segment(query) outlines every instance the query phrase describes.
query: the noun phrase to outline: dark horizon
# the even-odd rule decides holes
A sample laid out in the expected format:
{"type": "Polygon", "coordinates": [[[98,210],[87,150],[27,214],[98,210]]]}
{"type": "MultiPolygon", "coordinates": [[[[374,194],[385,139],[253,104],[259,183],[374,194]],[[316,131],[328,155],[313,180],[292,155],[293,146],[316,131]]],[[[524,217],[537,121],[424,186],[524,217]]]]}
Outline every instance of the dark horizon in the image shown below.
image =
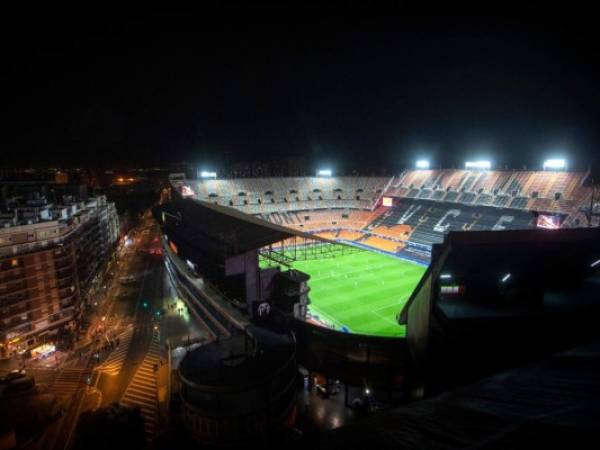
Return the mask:
{"type": "Polygon", "coordinates": [[[411,166],[418,157],[430,157],[434,166],[461,167],[464,160],[488,156],[498,168],[538,168],[546,157],[565,156],[571,168],[582,169],[598,164],[599,71],[595,63],[599,45],[590,19],[563,17],[420,17],[401,15],[401,10],[385,11],[346,10],[340,7],[300,9],[252,7],[185,12],[159,11],[128,13],[116,20],[107,12],[79,14],[77,20],[58,11],[33,17],[15,15],[4,39],[9,77],[9,126],[1,166],[67,165],[72,166],[151,166],[187,161],[200,164],[302,157],[314,163],[353,168],[382,166],[392,170],[411,166]]]}

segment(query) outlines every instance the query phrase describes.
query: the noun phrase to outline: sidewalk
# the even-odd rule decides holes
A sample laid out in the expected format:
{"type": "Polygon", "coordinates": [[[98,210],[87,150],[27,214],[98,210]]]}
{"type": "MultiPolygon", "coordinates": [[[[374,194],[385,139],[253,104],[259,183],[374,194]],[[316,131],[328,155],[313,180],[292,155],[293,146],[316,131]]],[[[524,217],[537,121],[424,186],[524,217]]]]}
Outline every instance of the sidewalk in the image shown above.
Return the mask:
{"type": "Polygon", "coordinates": [[[196,340],[200,338],[206,338],[206,332],[195,322],[195,318],[189,312],[184,302],[178,298],[175,290],[171,285],[167,273],[163,272],[164,279],[161,309],[163,313],[160,320],[161,351],[163,363],[157,374],[157,380],[159,415],[159,429],[166,429],[170,424],[170,410],[171,394],[173,389],[172,382],[174,376],[172,372],[173,368],[169,350],[173,350],[172,345],[179,345],[190,340],[196,340]]]}
{"type": "Polygon", "coordinates": [[[102,392],[98,389],[94,387],[88,386],[86,390],[84,399],[82,403],[80,414],[90,411],[94,411],[99,408],[102,402],[102,392]]]}
{"type": "Polygon", "coordinates": [[[170,398],[170,367],[168,355],[166,350],[162,349],[161,354],[161,358],[163,362],[157,373],[157,393],[159,417],[158,430],[164,430],[169,426],[170,420],[169,414],[170,398]]]}

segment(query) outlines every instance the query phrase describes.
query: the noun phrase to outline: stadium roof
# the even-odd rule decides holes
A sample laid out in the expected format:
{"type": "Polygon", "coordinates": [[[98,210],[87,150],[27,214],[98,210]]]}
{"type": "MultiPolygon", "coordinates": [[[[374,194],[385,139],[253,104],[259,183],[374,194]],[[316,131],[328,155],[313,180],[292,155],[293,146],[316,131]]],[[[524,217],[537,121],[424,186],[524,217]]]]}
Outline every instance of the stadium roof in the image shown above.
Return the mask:
{"type": "Polygon", "coordinates": [[[231,208],[193,199],[182,199],[162,205],[161,206],[162,211],[176,218],[186,226],[186,235],[193,240],[204,241],[208,238],[213,241],[225,244],[227,256],[232,256],[263,247],[289,238],[296,237],[327,242],[332,242],[320,237],[281,226],[231,208]]]}

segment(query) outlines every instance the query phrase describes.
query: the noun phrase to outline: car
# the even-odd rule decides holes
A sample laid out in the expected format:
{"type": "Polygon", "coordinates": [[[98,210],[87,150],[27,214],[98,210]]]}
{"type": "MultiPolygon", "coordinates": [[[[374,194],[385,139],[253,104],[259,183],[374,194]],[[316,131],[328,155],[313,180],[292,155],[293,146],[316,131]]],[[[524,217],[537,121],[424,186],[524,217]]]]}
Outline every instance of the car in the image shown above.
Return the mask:
{"type": "Polygon", "coordinates": [[[0,378],[0,381],[6,383],[16,379],[22,378],[26,377],[26,372],[25,370],[21,370],[15,369],[10,372],[4,376],[0,378]]]}
{"type": "Polygon", "coordinates": [[[14,378],[7,382],[6,392],[20,392],[29,391],[35,387],[35,381],[33,377],[23,376],[21,377],[14,378]]]}
{"type": "Polygon", "coordinates": [[[326,387],[320,384],[316,384],[315,386],[317,393],[323,397],[323,398],[327,398],[329,397],[329,393],[326,387]]]}
{"type": "Polygon", "coordinates": [[[129,276],[122,276],[119,280],[122,285],[127,285],[135,282],[136,281],[136,277],[131,275],[129,276]]]}

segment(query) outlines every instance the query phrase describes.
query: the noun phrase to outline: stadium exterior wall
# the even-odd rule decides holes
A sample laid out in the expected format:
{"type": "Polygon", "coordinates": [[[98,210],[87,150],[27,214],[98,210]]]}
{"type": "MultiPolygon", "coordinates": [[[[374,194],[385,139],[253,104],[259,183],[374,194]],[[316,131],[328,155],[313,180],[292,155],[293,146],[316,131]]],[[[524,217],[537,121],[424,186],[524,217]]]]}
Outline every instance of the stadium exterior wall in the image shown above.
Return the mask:
{"type": "MultiPolygon", "coordinates": [[[[294,332],[297,340],[297,361],[308,369],[352,385],[361,385],[367,380],[370,385],[395,390],[403,390],[407,369],[407,343],[403,338],[362,335],[334,330],[296,319],[278,317],[285,322],[286,328],[294,332]]],[[[222,305],[218,305],[219,299],[183,280],[188,276],[176,261],[177,256],[172,254],[167,243],[164,248],[165,261],[171,281],[192,313],[213,338],[226,337],[231,333],[240,332],[244,325],[237,317],[229,316],[222,305]]],[[[260,324],[269,327],[268,322],[260,324]]]]}
{"type": "Polygon", "coordinates": [[[367,383],[371,386],[378,386],[385,389],[396,390],[403,390],[407,375],[407,344],[404,338],[373,336],[347,333],[322,327],[299,319],[284,319],[289,328],[295,333],[297,341],[297,356],[298,362],[311,371],[318,372],[351,385],[360,385],[367,383]]]}
{"type": "MultiPolygon", "coordinates": [[[[396,391],[403,389],[406,374],[407,348],[405,338],[362,335],[333,330],[290,317],[280,318],[272,326],[278,326],[281,322],[296,335],[298,348],[297,353],[298,362],[308,369],[352,385],[363,385],[366,379],[370,385],[396,391]]],[[[196,317],[200,318],[210,329],[213,336],[223,337],[236,332],[241,322],[250,323],[251,319],[247,310],[240,321],[241,310],[236,309],[234,316],[229,317],[229,312],[234,308],[224,299],[207,293],[212,293],[209,279],[201,281],[188,272],[184,261],[186,252],[194,252],[193,242],[178,235],[183,231],[174,228],[162,231],[168,234],[168,242],[163,233],[163,244],[165,261],[172,281],[196,317]],[[173,240],[179,250],[180,256],[172,252],[169,243],[173,240]]],[[[261,326],[270,327],[269,322],[261,322],[261,326]]]]}

